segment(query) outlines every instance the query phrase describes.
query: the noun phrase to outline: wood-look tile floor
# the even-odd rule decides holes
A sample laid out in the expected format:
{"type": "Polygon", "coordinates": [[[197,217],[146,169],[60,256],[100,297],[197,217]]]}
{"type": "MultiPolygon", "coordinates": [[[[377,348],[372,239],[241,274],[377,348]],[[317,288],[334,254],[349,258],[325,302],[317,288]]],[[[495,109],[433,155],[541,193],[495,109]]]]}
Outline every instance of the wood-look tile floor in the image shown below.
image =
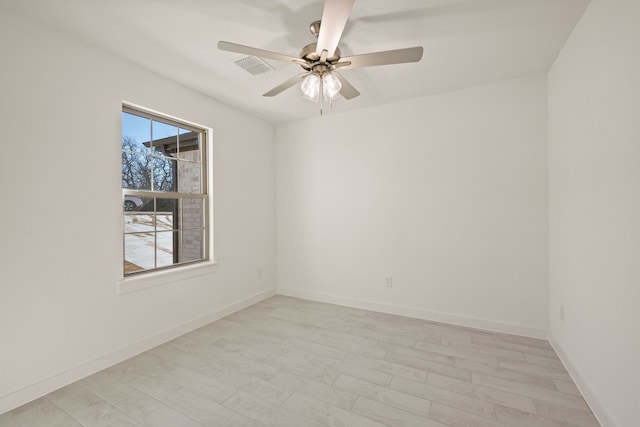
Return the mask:
{"type": "Polygon", "coordinates": [[[332,426],[526,427],[599,427],[598,423],[547,341],[483,331],[282,296],[275,296],[61,389],[0,416],[0,426],[149,426],[153,427],[228,426],[271,426],[275,427],[332,426]]]}

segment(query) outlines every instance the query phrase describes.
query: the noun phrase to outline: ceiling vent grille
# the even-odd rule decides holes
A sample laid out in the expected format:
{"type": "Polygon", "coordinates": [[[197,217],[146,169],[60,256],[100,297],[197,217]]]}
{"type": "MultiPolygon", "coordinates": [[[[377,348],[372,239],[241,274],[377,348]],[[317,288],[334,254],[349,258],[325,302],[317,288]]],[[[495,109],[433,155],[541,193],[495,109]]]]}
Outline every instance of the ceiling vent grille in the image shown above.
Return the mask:
{"type": "Polygon", "coordinates": [[[248,72],[253,75],[256,75],[266,73],[274,69],[273,67],[264,61],[256,57],[252,56],[247,56],[234,61],[234,63],[248,72]]]}

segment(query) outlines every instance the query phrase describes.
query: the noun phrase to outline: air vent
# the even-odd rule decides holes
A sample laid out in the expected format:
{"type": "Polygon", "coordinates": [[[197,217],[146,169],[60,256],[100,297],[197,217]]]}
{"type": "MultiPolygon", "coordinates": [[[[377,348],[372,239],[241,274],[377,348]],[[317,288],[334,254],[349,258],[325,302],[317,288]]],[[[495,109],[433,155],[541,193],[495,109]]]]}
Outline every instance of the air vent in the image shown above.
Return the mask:
{"type": "Polygon", "coordinates": [[[264,61],[256,57],[252,56],[247,56],[234,61],[234,63],[244,69],[252,75],[256,75],[266,73],[274,69],[273,67],[264,61]]]}

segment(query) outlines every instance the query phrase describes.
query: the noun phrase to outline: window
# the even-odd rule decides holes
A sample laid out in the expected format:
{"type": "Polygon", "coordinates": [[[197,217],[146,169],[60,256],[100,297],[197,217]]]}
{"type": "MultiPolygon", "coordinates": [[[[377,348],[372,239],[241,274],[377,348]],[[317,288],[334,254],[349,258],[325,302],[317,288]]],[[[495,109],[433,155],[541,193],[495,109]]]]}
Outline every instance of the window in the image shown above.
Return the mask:
{"type": "Polygon", "coordinates": [[[208,135],[205,129],[127,106],[122,107],[122,183],[124,230],[124,276],[208,260],[208,217],[206,148],[208,135]]]}

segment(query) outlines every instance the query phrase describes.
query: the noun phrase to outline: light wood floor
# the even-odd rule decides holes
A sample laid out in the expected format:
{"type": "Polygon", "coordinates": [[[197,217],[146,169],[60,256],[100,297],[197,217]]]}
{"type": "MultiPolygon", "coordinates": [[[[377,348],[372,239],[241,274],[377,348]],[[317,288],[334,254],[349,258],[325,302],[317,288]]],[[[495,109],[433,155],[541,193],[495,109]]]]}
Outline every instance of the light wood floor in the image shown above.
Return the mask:
{"type": "Polygon", "coordinates": [[[281,296],[276,296],[197,330],[0,416],[0,426],[150,426],[154,427],[227,426],[268,426],[281,427],[326,426],[539,427],[595,427],[600,426],[547,341],[488,332],[281,296]]]}

